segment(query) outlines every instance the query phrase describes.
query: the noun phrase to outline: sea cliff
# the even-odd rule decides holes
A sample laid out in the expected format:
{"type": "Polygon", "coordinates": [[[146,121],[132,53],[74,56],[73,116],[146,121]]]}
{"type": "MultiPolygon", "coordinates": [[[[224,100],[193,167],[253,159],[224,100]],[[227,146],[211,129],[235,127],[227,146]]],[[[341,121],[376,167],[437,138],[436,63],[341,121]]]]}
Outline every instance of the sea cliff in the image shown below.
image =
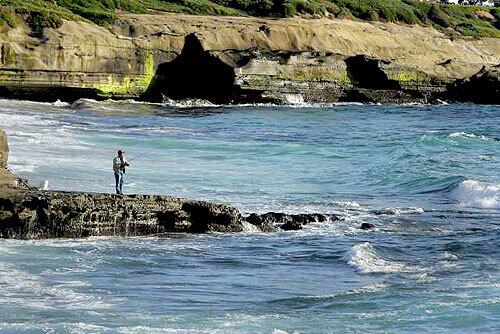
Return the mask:
{"type": "Polygon", "coordinates": [[[169,13],[155,14],[122,14],[114,24],[106,28],[83,22],[64,21],[60,28],[45,28],[42,35],[33,36],[28,25],[22,23],[13,28],[0,32],[0,96],[41,100],[75,100],[81,97],[102,98],[129,98],[161,101],[165,98],[202,98],[222,103],[255,102],[328,102],[349,101],[372,102],[431,102],[437,99],[483,103],[498,103],[499,95],[498,66],[500,62],[500,41],[496,38],[450,37],[430,27],[322,18],[318,19],[287,18],[282,19],[200,16],[169,13]],[[487,90],[469,87],[472,80],[487,90]]]}

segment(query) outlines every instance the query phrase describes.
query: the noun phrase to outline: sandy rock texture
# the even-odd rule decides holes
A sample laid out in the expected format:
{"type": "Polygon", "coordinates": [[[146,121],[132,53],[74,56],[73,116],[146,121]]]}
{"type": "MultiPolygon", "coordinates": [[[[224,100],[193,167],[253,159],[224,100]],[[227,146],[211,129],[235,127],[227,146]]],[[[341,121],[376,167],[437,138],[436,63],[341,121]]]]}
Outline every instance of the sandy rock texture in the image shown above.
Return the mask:
{"type": "Polygon", "coordinates": [[[280,20],[240,17],[195,16],[170,13],[152,15],[122,14],[115,25],[105,28],[81,22],[65,21],[60,29],[46,29],[42,38],[30,37],[28,27],[24,24],[0,34],[0,96],[71,100],[81,97],[145,98],[157,101],[166,96],[176,98],[193,97],[220,100],[225,96],[227,102],[295,99],[298,93],[306,101],[372,100],[381,95],[382,102],[414,100],[423,100],[446,92],[447,85],[478,73],[484,66],[491,67],[500,64],[500,41],[494,38],[477,39],[465,38],[452,39],[431,28],[375,22],[370,23],[347,20],[289,18],[280,20]],[[380,79],[370,83],[369,73],[380,79]],[[221,88],[214,93],[214,85],[221,88]]]}
{"type": "Polygon", "coordinates": [[[6,169],[7,165],[9,151],[7,137],[4,131],[0,127],[0,193],[3,189],[7,189],[11,187],[12,183],[15,179],[13,175],[6,169]]]}

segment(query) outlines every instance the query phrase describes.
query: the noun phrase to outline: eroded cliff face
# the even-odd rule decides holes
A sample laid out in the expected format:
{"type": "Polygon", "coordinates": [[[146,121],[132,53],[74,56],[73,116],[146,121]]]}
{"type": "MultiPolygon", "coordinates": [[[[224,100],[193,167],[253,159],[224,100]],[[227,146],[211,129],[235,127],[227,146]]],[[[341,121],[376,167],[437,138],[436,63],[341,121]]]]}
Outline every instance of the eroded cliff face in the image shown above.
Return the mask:
{"type": "Polygon", "coordinates": [[[65,21],[60,29],[46,29],[42,38],[29,37],[29,28],[23,24],[0,34],[0,96],[71,100],[81,97],[145,98],[160,101],[165,95],[173,98],[200,97],[225,102],[253,101],[278,99],[289,94],[300,94],[308,101],[369,100],[422,100],[434,96],[444,96],[447,85],[478,73],[484,66],[488,68],[500,64],[500,43],[498,39],[452,39],[433,29],[419,26],[405,26],[379,22],[373,23],[325,19],[308,20],[295,18],[275,20],[254,18],[210,17],[166,13],[161,15],[143,15],[123,14],[117,24],[108,28],[99,27],[85,23],[65,21]]]}
{"type": "Polygon", "coordinates": [[[15,178],[7,169],[7,164],[9,151],[7,137],[4,131],[0,127],[0,192],[5,189],[5,190],[11,187],[12,183],[15,178]]]}
{"type": "Polygon", "coordinates": [[[1,128],[0,130],[0,168],[5,168],[7,164],[8,158],[9,149],[8,146],[7,137],[5,133],[1,128]]]}

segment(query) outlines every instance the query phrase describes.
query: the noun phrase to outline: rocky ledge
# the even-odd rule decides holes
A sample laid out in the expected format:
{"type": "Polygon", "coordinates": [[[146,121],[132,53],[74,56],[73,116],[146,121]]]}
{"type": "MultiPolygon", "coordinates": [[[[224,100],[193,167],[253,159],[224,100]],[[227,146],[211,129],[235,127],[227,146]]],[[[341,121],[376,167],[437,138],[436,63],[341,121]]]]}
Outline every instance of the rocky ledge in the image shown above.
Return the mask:
{"type": "Polygon", "coordinates": [[[0,128],[0,238],[36,239],[41,238],[74,238],[94,236],[143,236],[167,233],[253,232],[272,232],[280,230],[298,230],[308,223],[341,220],[345,217],[331,214],[299,214],[295,215],[283,213],[251,214],[245,217],[234,207],[202,201],[196,201],[166,196],[144,195],[123,195],[54,191],[44,191],[22,186],[6,168],[8,149],[5,133],[0,128]]]}
{"type": "Polygon", "coordinates": [[[293,215],[282,213],[253,214],[244,218],[238,210],[230,206],[200,201],[195,201],[165,196],[141,195],[129,195],[123,196],[106,194],[47,191],[29,191],[21,194],[0,197],[0,238],[36,239],[41,238],[76,238],[94,236],[143,236],[167,233],[253,232],[272,232],[280,230],[297,230],[309,223],[344,219],[340,216],[321,214],[305,214],[293,215]]]}

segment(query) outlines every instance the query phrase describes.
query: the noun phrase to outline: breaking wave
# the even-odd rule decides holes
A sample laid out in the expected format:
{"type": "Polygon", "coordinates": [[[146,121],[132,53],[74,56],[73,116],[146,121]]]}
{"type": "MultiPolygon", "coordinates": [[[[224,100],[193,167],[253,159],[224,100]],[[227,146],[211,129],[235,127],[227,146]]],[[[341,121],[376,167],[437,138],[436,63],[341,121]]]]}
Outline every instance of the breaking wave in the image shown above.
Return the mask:
{"type": "Polygon", "coordinates": [[[489,184],[473,180],[464,180],[458,184],[455,188],[451,190],[451,197],[455,200],[462,206],[484,208],[500,208],[500,184],[489,184]]]}
{"type": "Polygon", "coordinates": [[[73,290],[75,285],[85,285],[86,282],[77,281],[79,282],[71,281],[67,286],[63,281],[58,284],[52,283],[48,283],[39,276],[20,270],[14,266],[9,264],[0,263],[0,271],[5,274],[0,275],[0,285],[2,289],[3,300],[0,304],[3,306],[12,304],[26,306],[37,309],[56,309],[60,308],[69,309],[87,309],[91,310],[111,308],[113,305],[105,300],[101,297],[73,290]],[[30,298],[26,298],[27,294],[30,298]]]}
{"type": "Polygon", "coordinates": [[[454,132],[449,135],[449,137],[454,138],[476,139],[481,140],[492,140],[492,138],[486,137],[487,136],[472,133],[462,132],[454,132]]]}
{"type": "Polygon", "coordinates": [[[391,273],[402,272],[413,273],[421,271],[417,268],[409,265],[403,262],[384,258],[370,242],[364,242],[353,246],[347,253],[346,257],[348,264],[354,267],[362,273],[364,274],[373,273],[391,273]]]}

